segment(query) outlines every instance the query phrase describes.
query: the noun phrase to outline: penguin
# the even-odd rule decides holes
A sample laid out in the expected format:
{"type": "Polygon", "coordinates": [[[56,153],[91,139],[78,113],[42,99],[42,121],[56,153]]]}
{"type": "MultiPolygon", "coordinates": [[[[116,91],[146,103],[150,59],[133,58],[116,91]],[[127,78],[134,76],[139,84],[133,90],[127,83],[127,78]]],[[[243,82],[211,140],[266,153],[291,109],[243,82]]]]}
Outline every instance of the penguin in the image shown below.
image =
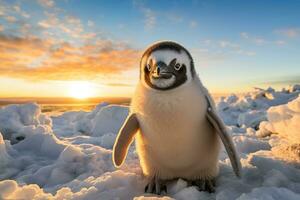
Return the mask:
{"type": "Polygon", "coordinates": [[[214,101],[208,91],[203,85],[198,76],[195,69],[193,59],[188,50],[178,43],[171,41],[161,41],[154,44],[147,48],[143,54],[140,63],[140,77],[134,94],[131,101],[130,110],[129,114],[119,132],[114,145],[112,155],[113,162],[116,167],[120,167],[125,159],[130,145],[135,137],[136,143],[136,147],[143,173],[147,179],[148,183],[145,188],[145,192],[159,194],[163,191],[167,192],[166,189],[166,182],[180,178],[187,181],[189,185],[197,186],[202,191],[214,192],[216,178],[219,172],[218,157],[222,141],[230,160],[235,174],[240,178],[241,172],[241,165],[233,143],[229,135],[223,122],[217,114],[214,101]]]}

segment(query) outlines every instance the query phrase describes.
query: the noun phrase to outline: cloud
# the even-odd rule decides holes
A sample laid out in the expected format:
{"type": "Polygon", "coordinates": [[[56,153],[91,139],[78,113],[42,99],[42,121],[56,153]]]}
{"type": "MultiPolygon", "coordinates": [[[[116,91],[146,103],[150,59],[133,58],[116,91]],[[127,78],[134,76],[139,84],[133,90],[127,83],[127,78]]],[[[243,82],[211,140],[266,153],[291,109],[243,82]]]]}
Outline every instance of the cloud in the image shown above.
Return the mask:
{"type": "Polygon", "coordinates": [[[93,27],[94,26],[94,22],[90,20],[88,20],[87,24],[89,27],[93,27]]]}
{"type": "Polygon", "coordinates": [[[300,74],[298,75],[292,75],[288,76],[276,77],[267,81],[263,81],[259,82],[262,84],[269,85],[288,85],[299,84],[300,82],[300,74]]]}
{"type": "Polygon", "coordinates": [[[248,40],[253,43],[259,46],[269,43],[271,43],[263,38],[264,37],[253,36],[246,32],[241,32],[240,34],[241,38],[246,39],[244,40],[248,40]]]}
{"type": "Polygon", "coordinates": [[[30,14],[26,13],[28,12],[23,11],[19,5],[13,5],[12,8],[13,9],[15,13],[17,13],[23,17],[26,18],[30,18],[30,14]]]}
{"type": "Polygon", "coordinates": [[[210,39],[206,39],[206,40],[201,41],[201,44],[207,48],[204,49],[207,54],[211,54],[218,53],[218,57],[222,57],[223,58],[228,56],[231,54],[237,54],[247,56],[255,56],[257,52],[253,51],[244,49],[239,43],[233,42],[229,40],[223,40],[215,41],[210,39]]]}
{"type": "Polygon", "coordinates": [[[5,2],[1,2],[0,7],[0,16],[2,16],[7,21],[12,23],[17,21],[17,18],[21,18],[20,17],[28,19],[29,17],[30,19],[30,14],[29,14],[23,10],[22,9],[19,4],[15,4],[11,5],[12,4],[8,4],[5,2]]]}
{"type": "Polygon", "coordinates": [[[206,49],[199,48],[195,49],[191,49],[191,53],[192,53],[196,68],[198,66],[202,68],[203,67],[208,67],[217,63],[218,63],[222,62],[228,58],[228,56],[225,52],[221,51],[217,51],[209,49],[206,49]]]}
{"type": "Polygon", "coordinates": [[[192,28],[196,28],[198,25],[197,21],[191,20],[189,23],[189,27],[192,28]]]}
{"type": "MultiPolygon", "coordinates": [[[[69,15],[64,16],[59,18],[57,13],[53,12],[50,12],[46,11],[44,15],[48,18],[39,21],[38,24],[41,28],[48,29],[55,29],[51,32],[56,32],[54,33],[59,34],[63,33],[70,37],[75,38],[80,38],[85,35],[83,25],[81,22],[81,20],[73,16],[69,15]]],[[[47,30],[47,32],[51,31],[52,30],[47,30]]]]}
{"type": "Polygon", "coordinates": [[[166,13],[166,17],[170,22],[175,24],[183,22],[183,20],[184,20],[182,16],[181,16],[176,13],[166,13]]]}
{"type": "Polygon", "coordinates": [[[32,25],[29,18],[32,16],[23,10],[19,1],[18,0],[16,4],[10,4],[10,2],[1,2],[0,9],[0,15],[3,20],[3,25],[1,29],[0,27],[0,31],[4,33],[8,33],[14,35],[30,35],[37,30],[36,26],[32,25]]]}
{"type": "Polygon", "coordinates": [[[254,43],[258,45],[262,45],[268,42],[263,38],[261,37],[257,37],[253,39],[254,43]]]}
{"type": "Polygon", "coordinates": [[[296,38],[300,36],[300,28],[296,27],[292,28],[290,28],[277,30],[274,32],[276,32],[289,38],[296,38]]]}
{"type": "Polygon", "coordinates": [[[149,8],[146,8],[142,9],[145,16],[145,20],[144,21],[145,25],[145,29],[149,30],[154,28],[156,24],[156,16],[154,12],[150,9],[149,8]]]}
{"type": "Polygon", "coordinates": [[[220,47],[225,48],[229,48],[227,47],[234,49],[239,49],[240,47],[241,46],[237,44],[226,40],[221,40],[223,41],[219,41],[219,43],[220,47]]]}
{"type": "Polygon", "coordinates": [[[244,32],[240,33],[241,37],[245,39],[249,39],[249,37],[248,33],[244,32]]]}
{"type": "Polygon", "coordinates": [[[242,38],[249,41],[254,44],[260,46],[268,44],[274,44],[280,46],[282,46],[287,44],[287,42],[283,40],[267,40],[264,38],[260,36],[253,36],[246,32],[241,32],[240,34],[241,38],[242,38]]]}
{"type": "Polygon", "coordinates": [[[37,38],[23,38],[0,35],[0,61],[1,59],[0,74],[3,76],[15,77],[32,80],[74,80],[92,78],[124,72],[138,67],[138,63],[140,52],[137,50],[130,48],[123,44],[110,41],[102,41],[98,40],[97,44],[86,45],[79,47],[74,46],[68,43],[62,43],[58,45],[50,40],[44,40],[37,38]]]}
{"type": "Polygon", "coordinates": [[[56,3],[52,0],[38,0],[37,2],[42,6],[46,8],[53,8],[55,4],[56,3]]]}
{"type": "Polygon", "coordinates": [[[287,44],[286,41],[281,40],[278,40],[274,41],[274,43],[280,46],[286,45],[287,44]]]}
{"type": "Polygon", "coordinates": [[[247,51],[240,49],[235,52],[242,55],[251,56],[255,56],[256,54],[256,52],[252,51],[247,51]]]}
{"type": "Polygon", "coordinates": [[[4,17],[7,22],[12,23],[16,22],[18,20],[13,16],[6,16],[4,17]]]}
{"type": "Polygon", "coordinates": [[[165,23],[172,24],[177,24],[182,23],[180,24],[185,24],[190,28],[195,28],[198,26],[198,22],[196,20],[189,18],[184,17],[182,14],[182,10],[175,10],[171,8],[163,11],[158,11],[151,8],[147,5],[145,0],[133,0],[133,6],[144,15],[144,27],[146,30],[150,30],[154,29],[157,24],[161,25],[165,25],[165,23]]]}
{"type": "MultiPolygon", "coordinates": [[[[57,44],[58,45],[63,42],[72,43],[72,45],[83,45],[92,41],[96,41],[102,36],[100,32],[93,32],[84,30],[85,25],[77,18],[74,16],[70,15],[65,11],[55,6],[55,4],[44,4],[49,6],[43,10],[43,15],[36,20],[30,20],[30,15],[23,10],[20,3],[16,4],[10,4],[5,2],[0,5],[0,14],[3,19],[7,21],[5,25],[0,25],[0,30],[1,34],[8,37],[27,38],[47,38],[48,41],[52,41],[53,45],[57,44]]],[[[94,30],[97,31],[96,27],[94,30]]]]}
{"type": "Polygon", "coordinates": [[[151,9],[145,6],[145,5],[144,1],[134,0],[133,3],[134,6],[143,13],[144,17],[144,26],[146,30],[150,30],[154,28],[156,24],[157,20],[157,17],[155,12],[151,9]]]}
{"type": "MultiPolygon", "coordinates": [[[[97,33],[97,27],[92,28],[94,32],[85,30],[85,27],[95,26],[93,22],[88,20],[86,25],[78,18],[57,7],[54,1],[38,0],[39,5],[43,7],[42,14],[43,14],[39,20],[27,20],[28,14],[22,10],[21,4],[6,4],[0,5],[0,12],[8,22],[5,27],[1,26],[0,41],[0,75],[8,77],[20,78],[28,80],[68,80],[91,79],[103,76],[111,76],[115,74],[121,74],[126,71],[134,69],[138,70],[140,51],[131,47],[127,43],[110,39],[99,31],[97,33]]],[[[149,26],[153,26],[155,22],[151,22],[151,12],[149,12],[149,26]]]]}
{"type": "Polygon", "coordinates": [[[221,40],[223,41],[219,41],[218,43],[221,48],[229,50],[229,53],[239,54],[240,55],[251,56],[255,56],[256,54],[256,52],[242,49],[241,45],[227,40],[221,40]]]}

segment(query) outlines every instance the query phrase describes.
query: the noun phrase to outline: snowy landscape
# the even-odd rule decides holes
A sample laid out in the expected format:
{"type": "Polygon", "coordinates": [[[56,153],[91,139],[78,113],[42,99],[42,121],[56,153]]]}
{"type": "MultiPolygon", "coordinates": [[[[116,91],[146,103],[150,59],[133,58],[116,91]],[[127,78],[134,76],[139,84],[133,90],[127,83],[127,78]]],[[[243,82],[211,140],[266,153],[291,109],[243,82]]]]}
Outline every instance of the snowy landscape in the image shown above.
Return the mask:
{"type": "Polygon", "coordinates": [[[176,199],[180,200],[213,199],[237,199],[241,200],[252,199],[300,199],[300,85],[295,85],[277,92],[273,88],[263,89],[258,88],[254,91],[243,95],[232,95],[216,100],[217,109],[232,136],[241,160],[243,177],[239,179],[234,176],[226,151],[222,150],[219,161],[220,169],[215,193],[199,192],[196,187],[187,187],[187,183],[183,180],[174,181],[167,186],[168,193],[160,196],[143,193],[146,181],[142,174],[138,158],[133,144],[123,167],[117,170],[113,165],[111,157],[112,149],[116,135],[128,113],[128,107],[124,106],[101,103],[92,112],[82,111],[71,111],[53,116],[41,112],[41,107],[35,103],[14,105],[10,105],[0,108],[0,199],[99,199],[103,200],[118,199],[176,199]]]}

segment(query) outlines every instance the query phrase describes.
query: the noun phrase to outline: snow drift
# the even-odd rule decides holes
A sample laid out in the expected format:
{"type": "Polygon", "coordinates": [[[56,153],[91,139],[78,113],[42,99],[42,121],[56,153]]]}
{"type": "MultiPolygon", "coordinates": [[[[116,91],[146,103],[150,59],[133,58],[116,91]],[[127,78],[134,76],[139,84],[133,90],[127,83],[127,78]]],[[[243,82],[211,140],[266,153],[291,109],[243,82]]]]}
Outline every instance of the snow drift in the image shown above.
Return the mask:
{"type": "Polygon", "coordinates": [[[0,199],[161,199],[258,199],[300,199],[300,96],[300,86],[297,85],[281,91],[276,91],[271,88],[264,90],[260,89],[242,96],[232,95],[217,101],[217,110],[229,129],[240,156],[243,168],[243,175],[241,179],[237,179],[233,173],[227,156],[224,150],[220,153],[220,174],[217,181],[216,193],[212,194],[198,191],[196,187],[188,187],[184,180],[177,180],[168,185],[168,193],[163,196],[156,196],[142,193],[147,180],[143,178],[135,148],[132,146],[124,166],[120,169],[115,169],[111,160],[111,150],[117,133],[128,113],[128,107],[114,105],[100,104],[90,112],[66,112],[58,116],[44,115],[37,104],[12,105],[0,108],[0,199]]]}

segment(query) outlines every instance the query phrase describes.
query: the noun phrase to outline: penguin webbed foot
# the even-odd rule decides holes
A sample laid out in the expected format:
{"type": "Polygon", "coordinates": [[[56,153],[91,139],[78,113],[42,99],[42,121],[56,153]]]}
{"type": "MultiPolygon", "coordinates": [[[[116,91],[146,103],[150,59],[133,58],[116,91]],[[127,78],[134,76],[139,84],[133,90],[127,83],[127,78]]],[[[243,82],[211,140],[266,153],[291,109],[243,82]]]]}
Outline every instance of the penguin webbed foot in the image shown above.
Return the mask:
{"type": "Polygon", "coordinates": [[[189,182],[189,186],[197,186],[200,192],[201,191],[206,191],[210,193],[211,193],[215,192],[216,180],[214,179],[200,179],[198,180],[194,180],[189,182]]]}
{"type": "Polygon", "coordinates": [[[145,193],[151,193],[159,195],[164,191],[166,194],[167,192],[167,187],[165,182],[157,178],[152,178],[145,187],[145,193]]]}

